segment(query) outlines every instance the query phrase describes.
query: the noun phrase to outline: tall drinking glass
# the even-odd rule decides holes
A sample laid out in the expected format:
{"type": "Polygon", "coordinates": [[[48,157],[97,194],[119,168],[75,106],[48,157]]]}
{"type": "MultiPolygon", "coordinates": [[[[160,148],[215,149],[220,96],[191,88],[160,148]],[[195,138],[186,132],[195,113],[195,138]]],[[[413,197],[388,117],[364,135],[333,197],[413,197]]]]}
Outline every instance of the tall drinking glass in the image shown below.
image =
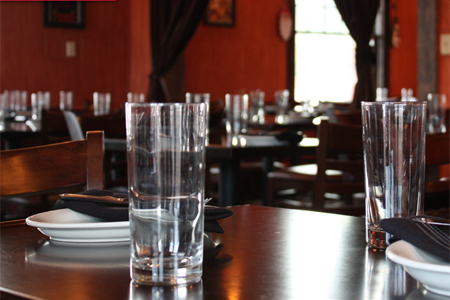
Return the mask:
{"type": "Polygon", "coordinates": [[[247,132],[248,119],[249,111],[248,107],[249,101],[249,96],[246,94],[226,94],[225,99],[226,123],[227,139],[227,143],[234,145],[239,145],[239,134],[247,132]]]}
{"type": "Polygon", "coordinates": [[[132,280],[138,284],[151,285],[171,285],[186,284],[200,281],[202,274],[203,250],[203,209],[205,189],[205,139],[206,107],[205,103],[197,104],[175,103],[166,104],[156,103],[126,103],[127,155],[128,159],[130,232],[131,236],[131,254],[130,271],[132,280]]]}
{"type": "Polygon", "coordinates": [[[388,246],[390,235],[380,227],[381,220],[387,218],[409,217],[422,213],[423,209],[423,200],[425,161],[425,141],[426,103],[422,102],[362,102],[363,137],[365,170],[366,218],[366,241],[369,246],[375,248],[384,248],[388,246]]]}
{"type": "Polygon", "coordinates": [[[206,119],[206,139],[205,141],[206,145],[209,145],[209,126],[210,106],[210,94],[208,93],[186,93],[185,97],[186,101],[186,103],[205,103],[206,105],[206,112],[207,110],[206,119]]]}

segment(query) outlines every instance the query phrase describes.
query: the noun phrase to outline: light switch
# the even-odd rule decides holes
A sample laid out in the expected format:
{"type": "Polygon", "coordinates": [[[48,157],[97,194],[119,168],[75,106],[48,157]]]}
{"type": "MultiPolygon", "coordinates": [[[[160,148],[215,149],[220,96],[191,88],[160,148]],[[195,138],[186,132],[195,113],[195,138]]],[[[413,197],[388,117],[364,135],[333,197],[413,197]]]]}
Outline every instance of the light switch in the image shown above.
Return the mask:
{"type": "Polygon", "coordinates": [[[441,34],[440,37],[440,51],[441,55],[450,55],[450,34],[441,34]]]}
{"type": "Polygon", "coordinates": [[[76,57],[76,42],[74,41],[67,41],[66,44],[66,57],[70,58],[71,57],[76,57]]]}

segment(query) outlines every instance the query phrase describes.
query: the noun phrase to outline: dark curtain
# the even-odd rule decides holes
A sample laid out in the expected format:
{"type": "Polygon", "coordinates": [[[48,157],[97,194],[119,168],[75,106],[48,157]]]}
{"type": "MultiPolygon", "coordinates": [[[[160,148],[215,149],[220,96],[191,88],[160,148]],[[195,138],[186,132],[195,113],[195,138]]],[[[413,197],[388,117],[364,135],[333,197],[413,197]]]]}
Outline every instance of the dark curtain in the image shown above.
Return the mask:
{"type": "Polygon", "coordinates": [[[200,22],[206,7],[209,0],[150,0],[150,9],[151,19],[150,23],[151,29],[151,42],[153,71],[150,75],[150,82],[147,97],[147,101],[152,102],[168,102],[170,101],[164,80],[164,76],[171,68],[184,49],[195,32],[200,22]]]}
{"type": "Polygon", "coordinates": [[[356,68],[358,81],[355,87],[354,96],[352,104],[352,108],[357,109],[361,107],[361,101],[375,101],[375,81],[373,75],[373,68],[376,64],[376,56],[369,44],[372,35],[380,0],[334,0],[342,18],[349,30],[350,34],[356,43],[356,68]]]}

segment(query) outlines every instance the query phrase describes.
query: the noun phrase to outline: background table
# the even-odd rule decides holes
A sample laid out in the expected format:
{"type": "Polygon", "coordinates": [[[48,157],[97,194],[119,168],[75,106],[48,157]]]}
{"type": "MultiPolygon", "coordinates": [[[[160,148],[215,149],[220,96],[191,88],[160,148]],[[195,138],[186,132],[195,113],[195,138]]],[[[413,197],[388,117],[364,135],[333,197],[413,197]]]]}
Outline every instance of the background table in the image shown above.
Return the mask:
{"type": "Polygon", "coordinates": [[[263,204],[267,206],[267,192],[268,188],[267,175],[273,168],[274,158],[281,157],[287,157],[298,156],[308,154],[313,154],[315,151],[315,147],[301,147],[297,145],[292,145],[254,146],[233,146],[214,144],[206,146],[206,157],[211,159],[218,160],[219,164],[219,206],[227,206],[240,204],[239,198],[240,174],[240,162],[244,159],[248,158],[255,159],[261,159],[262,165],[263,181],[261,186],[264,190],[263,195],[263,204]]]}
{"type": "Polygon", "coordinates": [[[212,236],[223,244],[223,250],[215,259],[205,262],[203,279],[200,283],[186,287],[136,287],[129,280],[129,248],[128,244],[106,245],[102,247],[71,245],[52,244],[35,228],[29,227],[22,221],[1,223],[1,269],[0,288],[2,299],[13,296],[17,299],[90,299],[102,300],[155,298],[153,299],[215,299],[437,299],[441,299],[436,295],[427,292],[399,266],[388,260],[383,251],[375,251],[366,247],[364,239],[364,218],[259,206],[232,206],[234,216],[220,221],[226,233],[212,236]]]}

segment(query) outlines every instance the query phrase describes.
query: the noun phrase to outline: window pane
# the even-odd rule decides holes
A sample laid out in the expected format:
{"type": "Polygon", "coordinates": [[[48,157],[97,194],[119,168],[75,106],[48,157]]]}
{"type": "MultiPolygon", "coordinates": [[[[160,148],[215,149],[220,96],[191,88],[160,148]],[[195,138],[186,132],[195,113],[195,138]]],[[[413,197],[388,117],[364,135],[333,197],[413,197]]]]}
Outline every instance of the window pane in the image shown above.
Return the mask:
{"type": "Polygon", "coordinates": [[[295,40],[295,101],[310,100],[318,100],[336,102],[350,102],[353,97],[354,87],[357,80],[355,68],[355,41],[348,35],[313,34],[301,33],[297,33],[295,40]]]}

